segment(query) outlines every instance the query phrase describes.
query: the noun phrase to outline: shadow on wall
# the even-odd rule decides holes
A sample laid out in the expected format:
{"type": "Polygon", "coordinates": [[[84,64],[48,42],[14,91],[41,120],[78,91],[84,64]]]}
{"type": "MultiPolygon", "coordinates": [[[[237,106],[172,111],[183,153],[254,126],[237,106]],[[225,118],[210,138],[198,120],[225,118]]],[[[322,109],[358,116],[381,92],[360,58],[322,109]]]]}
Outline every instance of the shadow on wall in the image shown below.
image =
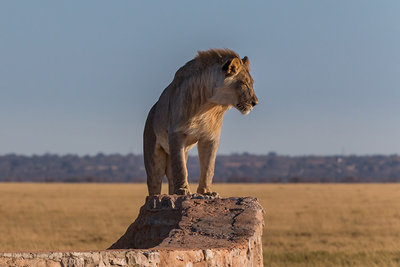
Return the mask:
{"type": "Polygon", "coordinates": [[[157,199],[147,197],[145,205],[141,207],[138,218],[129,226],[125,234],[108,249],[149,249],[157,246],[165,239],[169,236],[171,230],[178,228],[178,225],[181,220],[182,215],[181,211],[176,207],[181,207],[182,199],[184,198],[178,198],[175,203],[168,197],[163,197],[159,202],[157,199]]]}

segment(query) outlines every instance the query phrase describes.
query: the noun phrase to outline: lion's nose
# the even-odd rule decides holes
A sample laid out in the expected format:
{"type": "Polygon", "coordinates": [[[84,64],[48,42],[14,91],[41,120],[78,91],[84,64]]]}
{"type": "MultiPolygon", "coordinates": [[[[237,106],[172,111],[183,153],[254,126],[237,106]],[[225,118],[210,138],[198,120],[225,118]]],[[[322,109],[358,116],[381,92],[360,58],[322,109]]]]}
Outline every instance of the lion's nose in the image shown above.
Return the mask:
{"type": "Polygon", "coordinates": [[[258,104],[258,99],[256,98],[254,98],[251,103],[251,104],[253,107],[258,104]]]}

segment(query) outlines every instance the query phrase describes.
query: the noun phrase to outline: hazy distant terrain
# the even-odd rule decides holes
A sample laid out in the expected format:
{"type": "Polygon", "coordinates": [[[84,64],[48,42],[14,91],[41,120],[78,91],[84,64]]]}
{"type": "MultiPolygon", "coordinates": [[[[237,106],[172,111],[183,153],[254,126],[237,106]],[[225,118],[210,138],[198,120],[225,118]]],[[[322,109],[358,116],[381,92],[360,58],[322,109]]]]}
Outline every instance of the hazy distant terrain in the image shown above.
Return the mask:
{"type": "MultiPolygon", "coordinates": [[[[299,156],[295,157],[283,156],[272,153],[265,155],[256,155],[244,153],[244,154],[221,155],[217,157],[214,182],[266,182],[273,183],[282,182],[286,183],[313,182],[400,182],[400,156],[396,155],[386,156],[375,155],[369,156],[299,156]]],[[[0,157],[0,181],[10,181],[18,182],[22,181],[37,182],[145,182],[146,176],[142,156],[133,154],[123,155],[116,154],[110,155],[98,154],[94,156],[87,156],[67,155],[61,156],[48,154],[40,156],[25,156],[9,154],[0,157]]],[[[196,156],[191,156],[188,161],[189,181],[196,182],[199,176],[199,164],[196,156]]]]}

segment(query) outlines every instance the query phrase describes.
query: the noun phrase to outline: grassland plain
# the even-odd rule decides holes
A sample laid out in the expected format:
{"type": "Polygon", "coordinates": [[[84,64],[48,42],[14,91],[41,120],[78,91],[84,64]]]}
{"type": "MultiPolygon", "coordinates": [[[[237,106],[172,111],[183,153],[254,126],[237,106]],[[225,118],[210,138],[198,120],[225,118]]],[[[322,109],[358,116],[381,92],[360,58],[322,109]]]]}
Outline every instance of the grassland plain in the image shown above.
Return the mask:
{"type": "MultiPolygon", "coordinates": [[[[235,196],[257,196],[265,211],[265,228],[263,238],[264,262],[266,266],[400,266],[400,184],[217,184],[213,187],[224,197],[235,196]]],[[[146,184],[58,184],[0,183],[0,251],[11,251],[82,250],[105,249],[123,234],[129,224],[135,219],[147,193],[146,184]]]]}

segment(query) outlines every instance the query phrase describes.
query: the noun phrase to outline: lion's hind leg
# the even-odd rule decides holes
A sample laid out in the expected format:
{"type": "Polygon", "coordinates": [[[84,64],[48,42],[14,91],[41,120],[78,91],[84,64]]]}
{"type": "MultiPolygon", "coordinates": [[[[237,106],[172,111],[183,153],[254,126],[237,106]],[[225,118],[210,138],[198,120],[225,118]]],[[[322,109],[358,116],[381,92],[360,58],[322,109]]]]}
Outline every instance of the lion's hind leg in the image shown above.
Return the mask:
{"type": "Polygon", "coordinates": [[[145,165],[147,176],[147,183],[148,187],[149,195],[154,195],[161,194],[162,181],[165,175],[167,159],[167,155],[165,151],[158,145],[153,149],[147,152],[145,156],[145,165]]]}
{"type": "Polygon", "coordinates": [[[166,153],[157,141],[157,138],[155,134],[152,126],[152,122],[154,114],[154,105],[151,110],[147,119],[144,131],[143,140],[144,156],[144,160],[147,177],[147,182],[149,195],[154,195],[161,194],[162,181],[165,174],[166,168],[167,155],[166,153]]]}
{"type": "Polygon", "coordinates": [[[172,172],[172,167],[169,154],[168,156],[167,154],[167,159],[166,174],[168,181],[168,194],[172,195],[173,193],[174,195],[174,184],[172,172]]]}

